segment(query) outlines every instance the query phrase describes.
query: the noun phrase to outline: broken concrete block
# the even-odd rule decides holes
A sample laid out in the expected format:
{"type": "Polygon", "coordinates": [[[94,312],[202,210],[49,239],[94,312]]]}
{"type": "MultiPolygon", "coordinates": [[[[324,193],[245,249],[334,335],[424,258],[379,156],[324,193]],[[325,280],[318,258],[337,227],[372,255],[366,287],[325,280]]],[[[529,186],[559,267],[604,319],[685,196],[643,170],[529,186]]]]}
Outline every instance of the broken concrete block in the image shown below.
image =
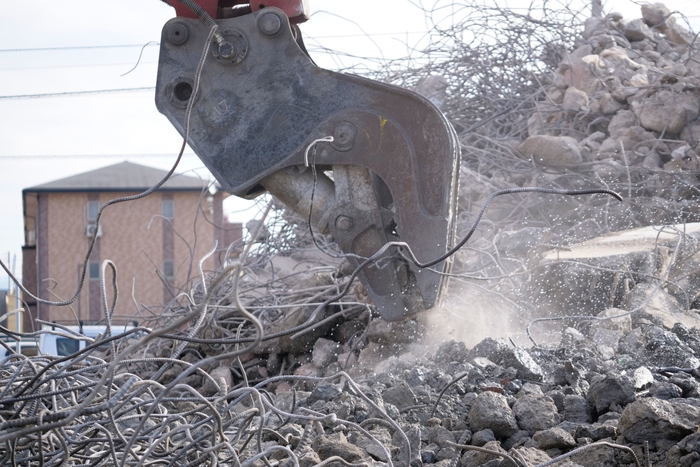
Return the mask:
{"type": "Polygon", "coordinates": [[[312,354],[312,361],[318,368],[323,368],[336,361],[341,350],[341,345],[338,343],[328,339],[320,338],[314,343],[312,354]]]}
{"type": "Polygon", "coordinates": [[[589,101],[588,96],[584,91],[581,91],[576,88],[572,86],[567,89],[564,95],[562,103],[562,107],[566,110],[574,112],[580,111],[583,107],[587,106],[589,101]]]}
{"type": "Polygon", "coordinates": [[[697,427],[700,423],[700,408],[688,404],[680,400],[667,401],[650,398],[646,398],[630,403],[624,410],[618,424],[618,430],[628,440],[635,443],[642,443],[646,441],[654,442],[658,439],[680,440],[696,431],[697,427]]]}
{"type": "Polygon", "coordinates": [[[611,120],[608,126],[608,132],[613,139],[619,138],[626,129],[637,125],[637,117],[634,112],[627,110],[623,110],[616,113],[611,120]]]}
{"type": "Polygon", "coordinates": [[[504,438],[512,435],[518,431],[518,425],[512,410],[509,406],[506,397],[491,391],[485,391],[478,395],[472,404],[469,414],[469,423],[472,431],[476,432],[485,429],[491,429],[495,435],[504,438]]]}
{"type": "Polygon", "coordinates": [[[587,399],[595,409],[598,414],[602,414],[611,410],[611,407],[623,407],[631,402],[635,400],[635,393],[634,382],[628,377],[623,375],[609,374],[610,375],[597,377],[593,380],[587,396],[587,399]]]}
{"type": "Polygon", "coordinates": [[[591,423],[592,419],[591,407],[583,396],[574,394],[564,396],[564,418],[568,421],[582,423],[591,423]]]}
{"type": "MultiPolygon", "coordinates": [[[[502,458],[498,456],[484,452],[472,451],[466,451],[462,456],[460,465],[463,467],[481,467],[487,465],[500,465],[502,458]],[[492,463],[495,459],[496,463],[492,463]]],[[[503,453],[505,452],[498,441],[492,441],[483,446],[486,449],[503,453]]]]}
{"type": "Polygon", "coordinates": [[[564,136],[535,135],[529,137],[521,144],[519,148],[523,155],[530,157],[537,163],[547,166],[565,166],[575,164],[582,162],[581,154],[576,140],[570,137],[564,136]]]}
{"type": "Polygon", "coordinates": [[[640,102],[635,111],[642,126],[649,130],[668,133],[676,135],[681,133],[685,126],[697,119],[700,114],[700,99],[694,94],[685,92],[680,93],[669,90],[662,90],[654,96],[640,102]]]}
{"type": "MultiPolygon", "coordinates": [[[[537,308],[540,315],[549,316],[595,315],[611,307],[629,310],[644,304],[643,311],[657,315],[672,327],[675,322],[682,322],[687,327],[697,326],[700,322],[693,314],[681,312],[681,308],[669,308],[676,298],[670,295],[671,289],[659,289],[651,278],[664,276],[673,252],[679,242],[679,235],[683,235],[683,241],[693,246],[700,238],[700,223],[689,223],[684,226],[671,226],[665,229],[651,226],[612,233],[563,248],[544,253],[531,282],[525,286],[523,291],[537,308]],[[649,302],[645,302],[653,290],[658,290],[649,302]]],[[[689,290],[693,293],[700,284],[696,275],[688,279],[689,290]]]]}
{"type": "Polygon", "coordinates": [[[402,381],[400,383],[385,390],[382,394],[383,399],[385,403],[390,403],[396,406],[400,411],[408,407],[416,405],[417,401],[416,396],[406,382],[402,381]]]}
{"type": "Polygon", "coordinates": [[[675,23],[668,28],[665,33],[668,40],[673,43],[683,45],[688,45],[694,42],[694,34],[686,29],[686,28],[679,24],[675,23]]]}
{"type": "Polygon", "coordinates": [[[626,38],[630,41],[641,41],[648,38],[653,38],[653,34],[649,27],[645,23],[643,19],[635,19],[625,24],[623,28],[623,32],[626,38]]]}
{"type": "Polygon", "coordinates": [[[547,395],[530,394],[518,399],[513,406],[514,411],[519,427],[533,434],[536,432],[549,429],[559,424],[561,420],[556,405],[551,397],[547,395]]]}
{"type": "Polygon", "coordinates": [[[664,33],[668,27],[675,23],[675,19],[671,15],[670,11],[663,3],[655,3],[651,4],[646,4],[641,7],[642,16],[645,23],[650,27],[654,27],[658,28],[660,32],[664,33]]]}
{"type": "Polygon", "coordinates": [[[566,431],[558,427],[554,427],[549,429],[538,432],[533,435],[533,440],[537,442],[540,449],[545,450],[556,448],[563,449],[568,449],[576,446],[576,442],[572,436],[566,431]]]}

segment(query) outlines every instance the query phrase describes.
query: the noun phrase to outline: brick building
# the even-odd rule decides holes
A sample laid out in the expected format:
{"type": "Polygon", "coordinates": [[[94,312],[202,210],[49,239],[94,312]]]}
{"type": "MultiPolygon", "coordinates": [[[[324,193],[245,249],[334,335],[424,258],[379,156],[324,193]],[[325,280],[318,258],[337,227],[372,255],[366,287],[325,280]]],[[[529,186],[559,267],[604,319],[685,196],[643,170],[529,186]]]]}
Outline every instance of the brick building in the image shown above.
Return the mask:
{"type": "MultiPolygon", "coordinates": [[[[150,306],[156,311],[159,305],[168,303],[187,281],[198,275],[198,261],[218,242],[219,250],[203,264],[205,270],[219,268],[226,246],[241,238],[242,225],[228,223],[223,214],[222,200],[228,195],[220,190],[212,195],[206,190],[207,182],[192,176],[174,175],[159,189],[147,197],[110,206],[103,212],[98,233],[99,237],[87,266],[87,278],[81,295],[71,307],[59,307],[28,302],[32,319],[27,319],[27,325],[35,318],[62,323],[98,322],[104,318],[100,288],[101,262],[107,258],[116,263],[119,296],[114,322],[121,323],[135,319],[136,303],[150,306]]],[[[100,206],[111,199],[140,193],[154,185],[165,176],[166,171],[126,162],[110,166],[24,189],[23,196],[25,244],[23,248],[23,281],[28,290],[41,298],[55,301],[70,299],[75,292],[100,206]]],[[[111,274],[107,272],[107,295],[112,297],[111,274]]]]}

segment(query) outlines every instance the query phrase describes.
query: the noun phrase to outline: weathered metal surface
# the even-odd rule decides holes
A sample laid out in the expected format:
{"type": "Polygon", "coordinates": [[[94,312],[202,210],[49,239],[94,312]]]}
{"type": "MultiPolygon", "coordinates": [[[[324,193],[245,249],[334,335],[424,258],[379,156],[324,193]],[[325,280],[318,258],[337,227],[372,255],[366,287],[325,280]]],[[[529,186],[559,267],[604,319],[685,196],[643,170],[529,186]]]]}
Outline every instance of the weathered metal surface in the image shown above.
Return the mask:
{"type": "MultiPolygon", "coordinates": [[[[339,186],[339,177],[335,175],[335,202],[326,221],[343,251],[369,257],[389,239],[408,243],[420,261],[424,262],[443,255],[452,241],[457,166],[459,159],[457,138],[447,120],[428,100],[410,91],[354,76],[336,73],[316,67],[298,46],[284,12],[272,7],[250,14],[217,22],[222,30],[246,40],[246,56],[235,62],[220,60],[211,52],[206,58],[190,122],[189,144],[226,190],[241,197],[255,197],[265,191],[263,180],[275,173],[276,185],[281,184],[279,170],[304,167],[306,148],[316,139],[334,135],[334,143],[317,143],[313,161],[319,169],[354,174],[339,186]],[[273,34],[269,32],[278,19],[282,26],[273,34]],[[363,171],[343,166],[360,166],[363,171]],[[274,21],[265,15],[275,15],[274,21]]],[[[206,26],[197,20],[177,18],[166,24],[163,34],[156,94],[157,107],[183,134],[186,108],[208,31],[206,26]],[[187,28],[187,40],[168,41],[168,32],[173,28],[187,28]]],[[[359,277],[384,318],[394,320],[434,306],[439,296],[442,276],[433,271],[420,269],[397,257],[366,269],[359,277]]],[[[449,269],[448,261],[433,267],[441,273],[449,269]]],[[[292,196],[298,206],[305,206],[302,194],[292,196]]]]}

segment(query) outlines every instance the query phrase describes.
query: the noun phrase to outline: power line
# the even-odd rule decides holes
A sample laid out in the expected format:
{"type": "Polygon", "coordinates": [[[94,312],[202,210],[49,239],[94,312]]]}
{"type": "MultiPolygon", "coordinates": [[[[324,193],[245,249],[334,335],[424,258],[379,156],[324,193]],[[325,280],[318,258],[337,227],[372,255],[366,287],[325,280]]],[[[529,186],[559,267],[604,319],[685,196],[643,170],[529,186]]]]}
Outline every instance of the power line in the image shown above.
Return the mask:
{"type": "Polygon", "coordinates": [[[95,49],[120,48],[127,48],[161,45],[157,42],[151,42],[153,43],[139,44],[106,45],[88,46],[76,46],[54,47],[28,48],[0,49],[0,53],[7,52],[30,52],[45,51],[68,50],[95,49]]]}
{"type": "MultiPolygon", "coordinates": [[[[10,71],[27,70],[50,69],[73,68],[92,68],[103,67],[126,66],[134,66],[134,61],[129,62],[115,62],[107,63],[85,64],[63,65],[51,65],[29,66],[16,67],[0,68],[0,71],[10,71]]],[[[140,65],[152,64],[156,64],[159,62],[155,60],[151,61],[141,61],[140,65]]]]}
{"type": "Polygon", "coordinates": [[[156,88],[151,86],[152,87],[144,87],[128,88],[116,89],[94,90],[75,91],[67,92],[49,93],[35,94],[13,95],[0,96],[0,99],[10,100],[11,99],[23,99],[38,98],[59,97],[76,95],[93,94],[113,93],[132,92],[137,92],[150,90],[154,90],[156,88]]]}
{"type": "MultiPolygon", "coordinates": [[[[153,43],[139,44],[100,45],[92,46],[75,46],[53,47],[25,48],[0,49],[0,53],[23,52],[55,51],[70,50],[108,49],[111,48],[131,48],[149,46],[159,46],[160,42],[151,42],[153,43]]],[[[402,31],[398,32],[388,32],[357,34],[346,34],[338,35],[308,36],[314,39],[354,38],[352,37],[377,36],[404,36],[407,34],[425,34],[427,31],[402,31]]]]}

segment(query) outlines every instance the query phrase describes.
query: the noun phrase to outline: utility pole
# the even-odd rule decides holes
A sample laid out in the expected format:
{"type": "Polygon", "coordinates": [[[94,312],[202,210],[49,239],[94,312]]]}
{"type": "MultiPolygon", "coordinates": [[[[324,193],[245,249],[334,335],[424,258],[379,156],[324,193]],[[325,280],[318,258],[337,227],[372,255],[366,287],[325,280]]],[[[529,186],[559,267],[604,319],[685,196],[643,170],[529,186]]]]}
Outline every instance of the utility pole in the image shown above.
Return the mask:
{"type": "Polygon", "coordinates": [[[601,17],[602,15],[602,0],[592,0],[592,5],[591,16],[594,17],[601,17]]]}

